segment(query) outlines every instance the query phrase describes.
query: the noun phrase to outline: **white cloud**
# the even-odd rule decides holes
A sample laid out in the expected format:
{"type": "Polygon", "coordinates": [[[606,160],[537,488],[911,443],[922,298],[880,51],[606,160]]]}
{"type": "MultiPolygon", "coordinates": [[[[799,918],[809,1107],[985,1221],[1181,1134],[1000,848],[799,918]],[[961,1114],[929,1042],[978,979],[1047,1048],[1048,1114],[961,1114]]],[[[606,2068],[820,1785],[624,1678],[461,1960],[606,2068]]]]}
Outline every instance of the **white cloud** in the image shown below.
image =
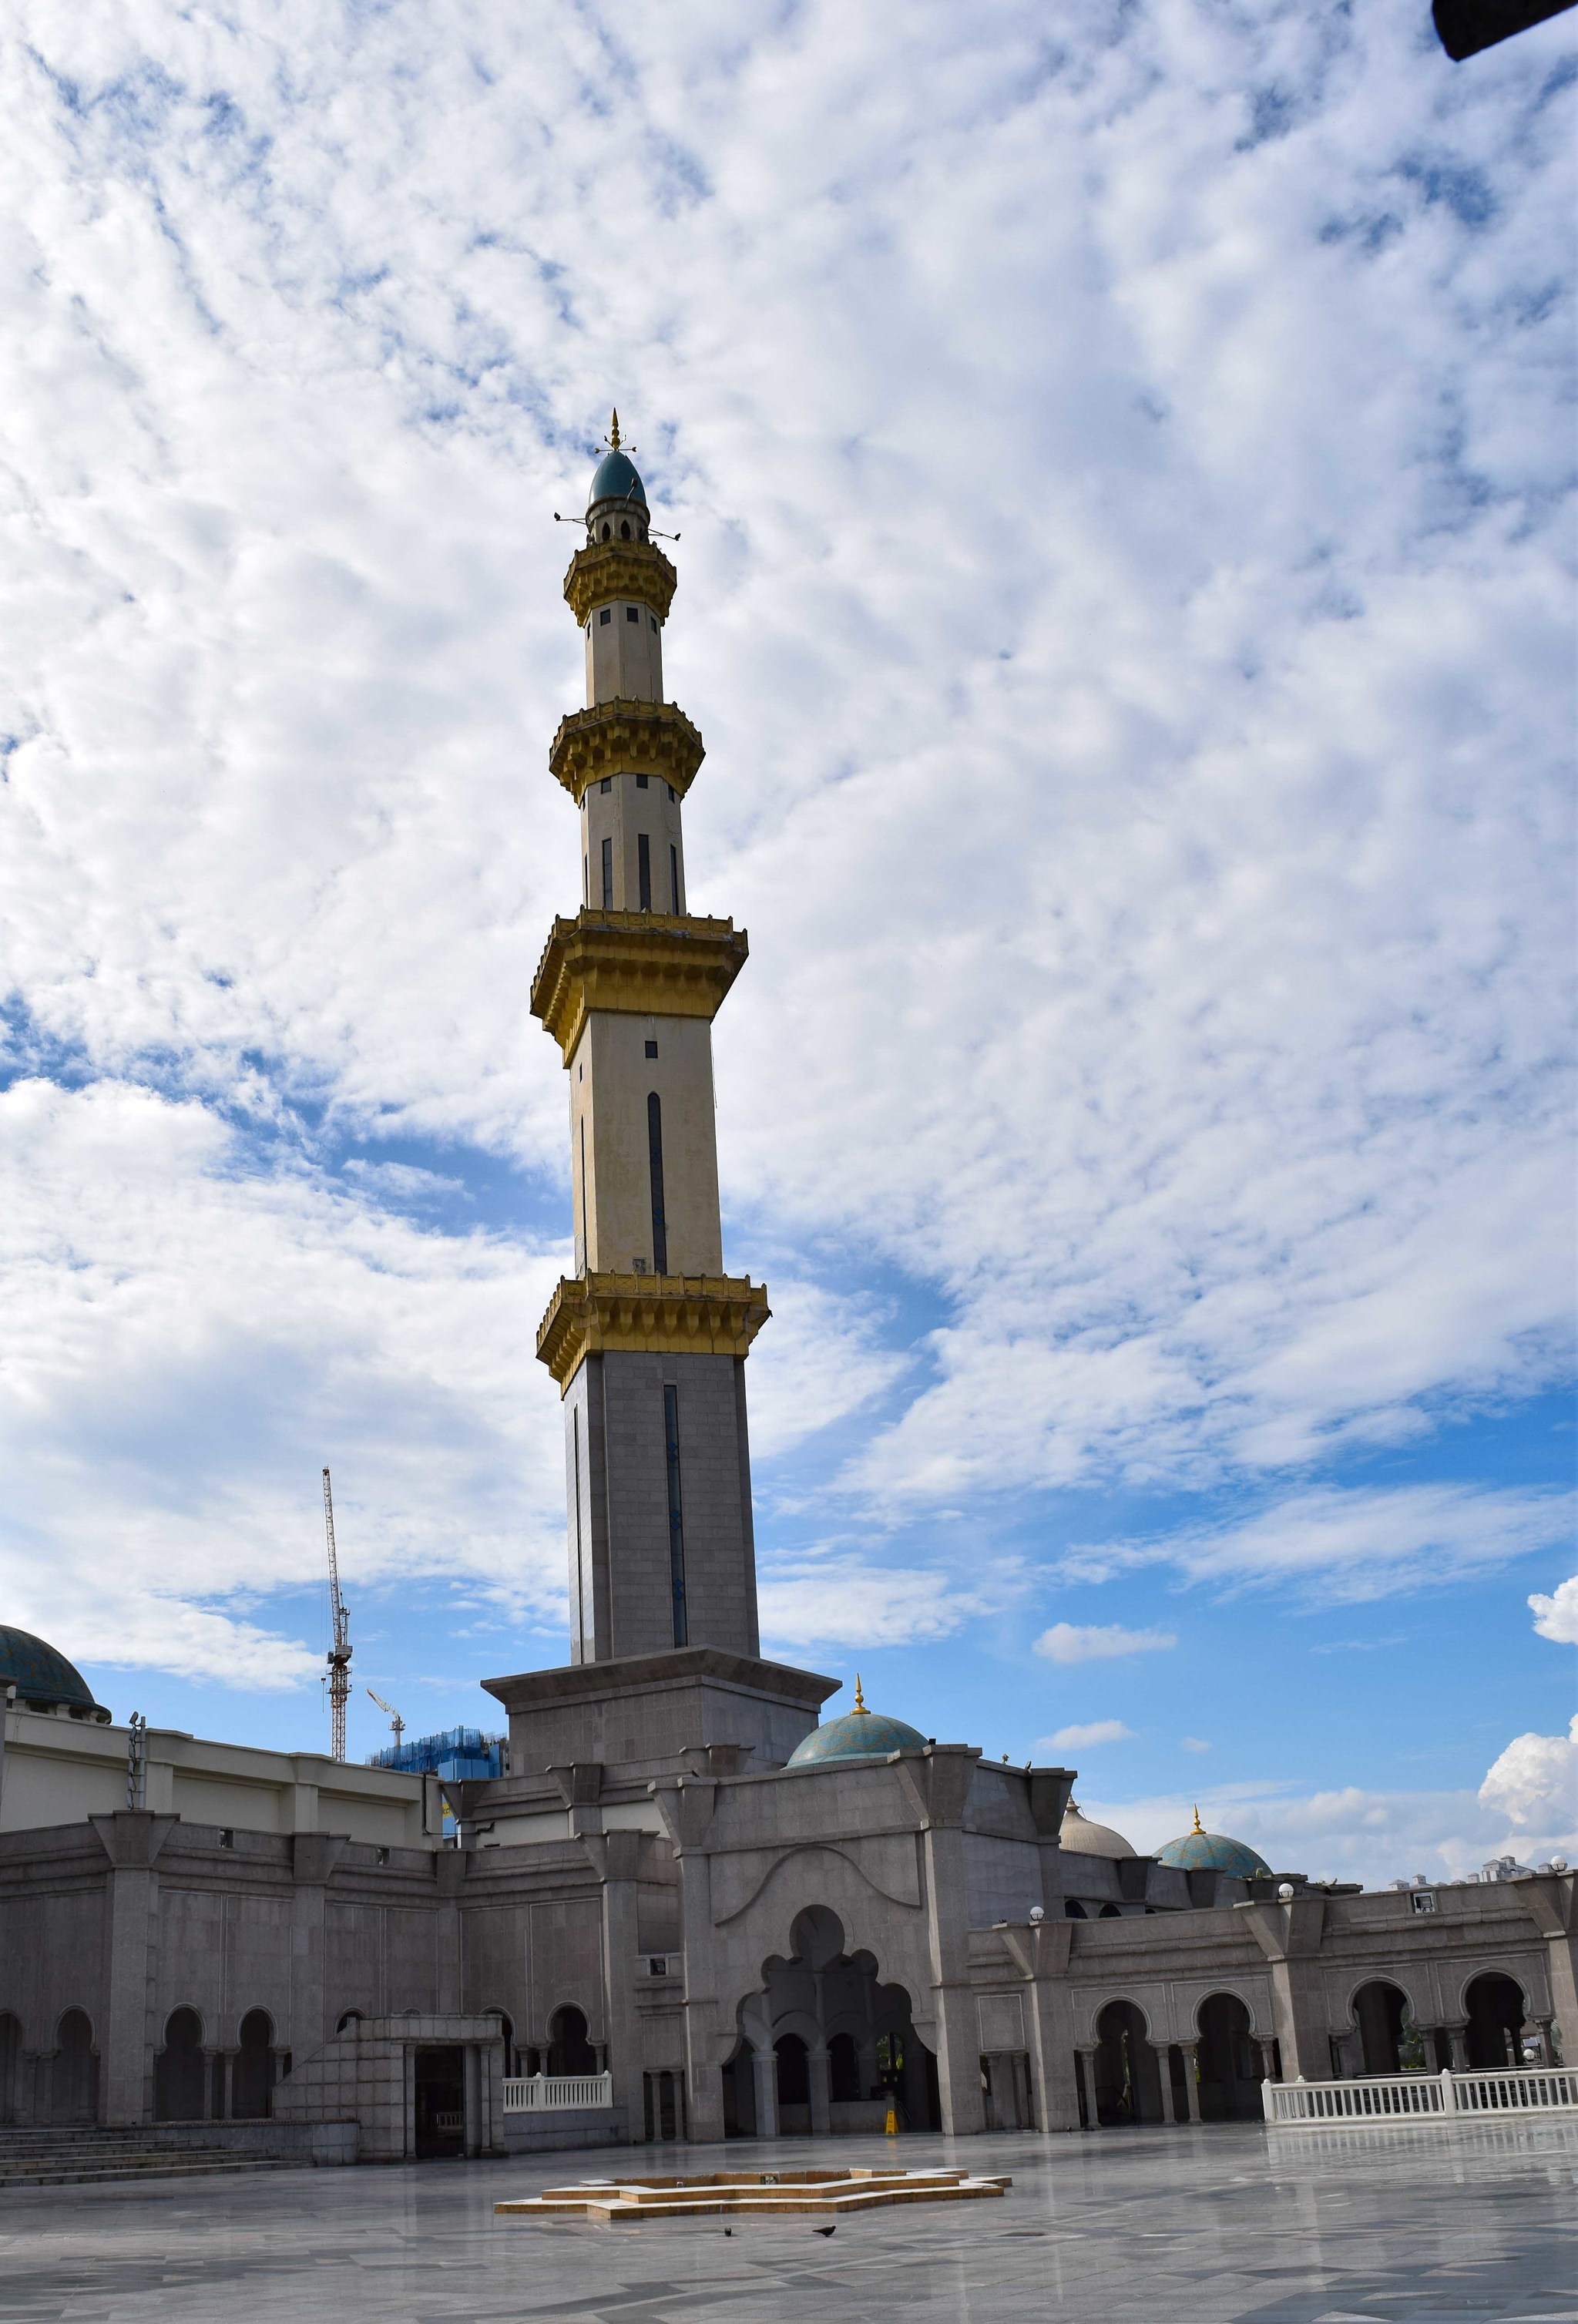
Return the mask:
{"type": "Polygon", "coordinates": [[[1566,1736],[1545,1736],[1530,1732],[1513,1738],[1489,1771],[1478,1794],[1481,1803],[1502,1813],[1517,1830],[1557,1839],[1569,1847],[1578,1841],[1578,1715],[1574,1715],[1566,1736]]]}
{"type": "Polygon", "coordinates": [[[1154,1541],[1088,1545],[1071,1551],[1061,1564],[1066,1577],[1092,1582],[1139,1566],[1173,1563],[1192,1582],[1229,1586],[1288,1585],[1311,1597],[1348,1603],[1460,1580],[1570,1538],[1575,1505],[1572,1494],[1491,1489],[1449,1483],[1374,1490],[1321,1489],[1292,1496],[1241,1522],[1217,1526],[1193,1525],[1154,1541]]]}
{"type": "Polygon", "coordinates": [[[774,1562],[761,1575],[760,1586],[761,1627],[765,1653],[828,1645],[869,1649],[947,1637],[973,1617],[990,1609],[1001,1595],[983,1587],[966,1589],[955,1586],[945,1572],[879,1566],[836,1555],[774,1562]]]}
{"type": "Polygon", "coordinates": [[[1176,1634],[1158,1629],[1129,1629],[1120,1625],[1077,1626],[1059,1621],[1034,1641],[1034,1652],[1061,1665],[1120,1657],[1140,1653],[1171,1649],[1177,1644],[1176,1634]]]}
{"type": "Polygon", "coordinates": [[[1202,1754],[1209,1751],[1213,1747],[1207,1739],[1186,1736],[1182,1738],[1182,1748],[1192,1754],[1202,1754]]]}
{"type": "Polygon", "coordinates": [[[1068,1749],[1087,1749],[1107,1744],[1132,1739],[1134,1731],[1120,1720],[1109,1719],[1086,1723],[1066,1726],[1038,1743],[1037,1748],[1058,1751],[1068,1749]]]}
{"type": "Polygon", "coordinates": [[[1538,1635],[1559,1644],[1578,1645],[1578,1575],[1561,1581],[1553,1595],[1533,1593],[1527,1601],[1536,1617],[1534,1628],[1538,1635]]]}
{"type": "MultiPolygon", "coordinates": [[[[540,760],[579,675],[558,578],[591,429],[615,388],[682,550],[668,671],[709,744],[687,819],[693,901],[750,922],[754,959],[718,1024],[719,1124],[733,1266],[783,1250],[781,1314],[752,1363],[761,1447],[784,1451],[896,1391],[844,1480],[886,1520],[1074,1482],[1245,1488],[1542,1381],[1563,1361],[1567,1157],[1566,599],[1558,545],[1566,319],[1547,282],[1571,206],[1543,33],[1453,77],[1405,14],[1098,6],[1047,29],[1045,11],[673,10],[609,24],[477,1],[460,45],[415,10],[291,23],[134,0],[108,14],[21,0],[0,65],[5,494],[0,541],[0,941],[16,1067],[70,1083],[151,1082],[180,1138],[120,1190],[119,1132],[28,1186],[29,1230],[7,1258],[8,1570],[45,1619],[175,1653],[159,1591],[263,1590],[310,1565],[308,1480],[330,1434],[367,1483],[363,1546],[381,1572],[433,1562],[551,1615],[561,1566],[557,1403],[529,1344],[566,1204],[562,1074],[522,1006],[547,918],[576,894],[574,819],[540,760]],[[478,1160],[521,1164],[558,1222],[541,1243],[411,1225],[478,1160]],[[443,1148],[329,1184],[309,1152],[238,1153],[233,1128],[318,1121],[443,1148]],[[923,1289],[923,1322],[889,1325],[865,1273],[923,1289]],[[888,1328],[922,1342],[908,1376],[878,1346],[888,1328]]],[[[1197,1534],[1203,1573],[1407,1581],[1492,1561],[1496,1504],[1351,1519],[1311,1510],[1197,1534]]],[[[943,1635],[975,1600],[978,1529],[903,1589],[914,1635],[943,1635]]],[[[863,1563],[840,1589],[786,1574],[782,1635],[867,1618],[863,1563]]],[[[1545,1519],[1516,1495],[1500,1511],[1532,1545],[1545,1519]]]]}
{"type": "Polygon", "coordinates": [[[558,1414],[516,1393],[556,1261],[478,1232],[449,1236],[420,1231],[309,1168],[254,1169],[239,1136],[198,1104],[105,1082],[70,1092],[32,1079],[0,1093],[0,1265],[6,1279],[8,1363],[0,1378],[0,1451],[9,1479],[0,1581],[12,1618],[77,1657],[254,1686],[299,1684],[321,1668],[320,1643],[274,1636],[250,1611],[259,1593],[320,1585],[323,1554],[318,1470],[334,1466],[346,1593],[365,1616],[365,1594],[398,1579],[474,1581],[511,1601],[516,1618],[558,1620],[563,1557],[558,1414]]]}

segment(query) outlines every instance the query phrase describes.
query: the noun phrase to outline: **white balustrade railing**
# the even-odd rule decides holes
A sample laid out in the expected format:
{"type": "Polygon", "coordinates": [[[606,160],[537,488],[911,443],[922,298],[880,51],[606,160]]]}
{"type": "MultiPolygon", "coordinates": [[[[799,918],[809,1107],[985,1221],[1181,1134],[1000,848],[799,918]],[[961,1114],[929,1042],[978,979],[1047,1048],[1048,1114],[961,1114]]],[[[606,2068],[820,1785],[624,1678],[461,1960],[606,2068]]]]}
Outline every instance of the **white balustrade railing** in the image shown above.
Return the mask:
{"type": "Polygon", "coordinates": [[[1262,2083],[1265,2120],[1276,2126],[1355,2120],[1387,2121],[1536,2112],[1578,2111],[1578,2070],[1542,2067],[1527,2070],[1496,2070],[1368,2077],[1320,2082],[1262,2083]]]}
{"type": "Polygon", "coordinates": [[[611,2073],[585,2076],[560,2076],[504,2077],[503,2107],[505,2114],[555,2109],[611,2107],[613,2102],[611,2073]]]}

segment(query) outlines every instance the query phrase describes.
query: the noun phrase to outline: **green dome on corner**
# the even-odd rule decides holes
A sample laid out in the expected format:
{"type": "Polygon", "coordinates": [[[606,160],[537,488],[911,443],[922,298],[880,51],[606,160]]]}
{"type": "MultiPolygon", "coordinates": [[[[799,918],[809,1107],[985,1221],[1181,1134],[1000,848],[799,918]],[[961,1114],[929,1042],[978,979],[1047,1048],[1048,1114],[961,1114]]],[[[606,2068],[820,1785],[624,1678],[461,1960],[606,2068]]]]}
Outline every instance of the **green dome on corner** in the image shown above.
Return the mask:
{"type": "Polygon", "coordinates": [[[46,1642],[22,1629],[0,1626],[0,1690],[15,1686],[18,1707],[54,1710],[60,1706],[107,1722],[110,1714],[97,1704],[81,1675],[67,1659],[46,1642]]]}
{"type": "Polygon", "coordinates": [[[1258,1877],[1269,1877],[1270,1868],[1248,1843],[1204,1831],[1196,1807],[1193,1831],[1155,1850],[1155,1859],[1158,1864],[1185,1870],[1213,1870],[1246,1880],[1258,1877]]]}
{"type": "Polygon", "coordinates": [[[821,1724],[800,1742],[787,1763],[789,1766],[823,1765],[832,1762],[927,1748],[927,1739],[904,1722],[867,1710],[857,1676],[855,1707],[850,1713],[821,1724]]]}

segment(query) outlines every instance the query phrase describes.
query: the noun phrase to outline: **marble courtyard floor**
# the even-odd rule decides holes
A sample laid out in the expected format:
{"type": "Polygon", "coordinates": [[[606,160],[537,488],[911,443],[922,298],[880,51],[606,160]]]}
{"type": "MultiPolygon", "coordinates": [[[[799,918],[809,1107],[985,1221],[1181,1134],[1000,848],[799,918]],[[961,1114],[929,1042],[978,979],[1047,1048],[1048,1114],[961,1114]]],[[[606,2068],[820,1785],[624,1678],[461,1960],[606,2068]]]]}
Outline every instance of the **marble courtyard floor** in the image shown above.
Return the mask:
{"type": "MultiPolygon", "coordinates": [[[[679,2222],[630,2230],[494,2217],[493,2202],[584,2176],[722,2167],[802,2168],[829,2160],[829,2146],[804,2141],[579,2153],[507,2162],[275,2172],[211,2180],[9,2192],[0,2199],[0,2319],[66,2324],[493,2324],[493,2319],[564,2319],[574,2324],[847,2324],[897,2317],[910,2324],[1023,2324],[1047,2317],[1103,2324],[1430,2324],[1578,2319],[1578,2122],[1269,2133],[1261,2126],[896,2142],[905,2168],[951,2162],[1014,2176],[1002,2201],[882,2212],[843,2222],[826,2238],[807,2220],[679,2222]]],[[[839,2164],[890,2160],[881,2140],[832,2142],[839,2164]]]]}

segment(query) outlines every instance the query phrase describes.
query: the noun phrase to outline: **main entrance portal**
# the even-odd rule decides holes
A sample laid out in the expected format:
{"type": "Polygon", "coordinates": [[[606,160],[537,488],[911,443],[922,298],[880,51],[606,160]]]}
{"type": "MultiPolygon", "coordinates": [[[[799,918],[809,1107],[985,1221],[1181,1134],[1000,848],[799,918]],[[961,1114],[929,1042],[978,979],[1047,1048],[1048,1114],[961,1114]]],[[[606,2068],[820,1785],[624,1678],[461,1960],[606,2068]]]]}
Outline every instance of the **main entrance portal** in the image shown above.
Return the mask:
{"type": "Polygon", "coordinates": [[[816,1905],[799,1913],[790,1930],[791,1956],[772,1958],[765,1964],[763,1988],[743,2002],[739,2013],[740,2043],[723,2070],[725,2134],[734,2136],[815,2135],[884,2130],[891,2110],[900,2129],[933,2130],[941,2125],[936,2060],[915,2032],[909,1995],[900,1985],[881,1983],[876,1959],[866,1950],[845,1951],[845,1932],[836,1914],[816,1905]]]}

